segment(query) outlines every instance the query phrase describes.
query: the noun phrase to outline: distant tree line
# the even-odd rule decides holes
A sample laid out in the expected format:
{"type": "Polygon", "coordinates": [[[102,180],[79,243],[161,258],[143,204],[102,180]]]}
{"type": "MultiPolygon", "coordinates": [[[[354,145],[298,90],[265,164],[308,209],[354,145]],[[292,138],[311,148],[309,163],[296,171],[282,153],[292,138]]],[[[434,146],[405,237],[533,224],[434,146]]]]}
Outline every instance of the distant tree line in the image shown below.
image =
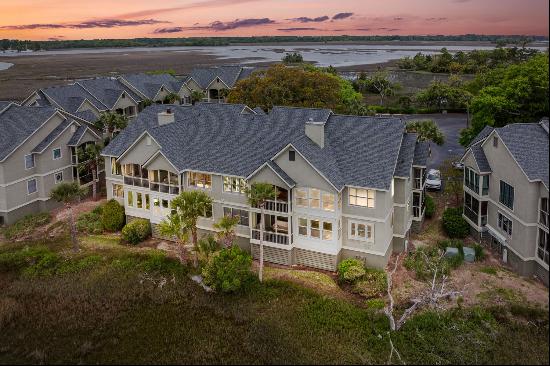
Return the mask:
{"type": "Polygon", "coordinates": [[[522,47],[503,47],[499,46],[492,50],[475,50],[468,52],[458,51],[452,55],[446,48],[442,48],[439,54],[431,55],[427,55],[420,52],[413,57],[408,57],[401,58],[398,62],[399,69],[412,70],[427,71],[435,73],[448,73],[455,74],[462,73],[471,74],[501,66],[518,63],[526,60],[540,53],[539,50],[522,47]]]}
{"type": "Polygon", "coordinates": [[[179,46],[222,46],[234,44],[250,43],[255,44],[285,42],[353,42],[381,41],[476,41],[491,42],[497,44],[527,44],[533,41],[549,40],[545,36],[532,36],[528,37],[516,35],[503,36],[499,35],[484,35],[468,34],[466,35],[442,35],[420,36],[413,35],[407,36],[396,35],[380,36],[351,36],[347,35],[337,36],[269,36],[247,37],[196,37],[174,38],[151,38],[117,39],[71,40],[34,41],[26,40],[16,40],[4,39],[0,40],[0,51],[11,50],[18,51],[81,48],[126,47],[156,47],[179,46]]]}

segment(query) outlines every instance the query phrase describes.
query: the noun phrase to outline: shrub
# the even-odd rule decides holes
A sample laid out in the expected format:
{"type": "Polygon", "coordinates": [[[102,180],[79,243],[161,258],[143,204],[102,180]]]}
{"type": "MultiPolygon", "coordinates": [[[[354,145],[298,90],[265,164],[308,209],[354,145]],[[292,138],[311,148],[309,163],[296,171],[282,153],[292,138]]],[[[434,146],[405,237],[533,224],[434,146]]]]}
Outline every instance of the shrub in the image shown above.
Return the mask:
{"type": "Polygon", "coordinates": [[[438,275],[448,275],[450,271],[450,266],[448,261],[441,257],[439,249],[436,247],[421,247],[414,251],[409,253],[405,259],[404,264],[405,268],[414,271],[416,276],[420,280],[425,280],[432,279],[435,271],[437,268],[438,275]]]}
{"type": "Polygon", "coordinates": [[[340,281],[352,283],[358,279],[364,276],[366,272],[362,261],[358,259],[352,258],[348,258],[339,263],[337,269],[340,281]]]}
{"type": "Polygon", "coordinates": [[[244,288],[253,278],[251,270],[252,260],[251,256],[237,246],[233,246],[229,248],[224,248],[212,256],[202,270],[202,275],[206,284],[216,290],[227,293],[233,292],[237,292],[244,288]]]}
{"type": "Polygon", "coordinates": [[[51,220],[50,213],[40,213],[38,214],[32,214],[24,216],[23,218],[13,224],[9,226],[4,230],[4,234],[7,239],[10,240],[30,234],[35,228],[48,224],[51,220]]]}
{"type": "Polygon", "coordinates": [[[442,219],[442,224],[445,231],[450,238],[464,238],[468,235],[470,230],[469,225],[466,221],[462,216],[462,208],[449,208],[444,211],[442,219]]]}
{"type": "Polygon", "coordinates": [[[45,253],[36,263],[26,268],[23,273],[28,276],[51,275],[55,273],[57,267],[61,260],[59,256],[55,253],[45,253]]]}
{"type": "Polygon", "coordinates": [[[432,218],[435,213],[436,209],[435,201],[434,200],[431,196],[427,195],[426,194],[425,203],[425,216],[428,218],[432,218]]]}
{"type": "Polygon", "coordinates": [[[380,296],[384,294],[387,290],[387,277],[385,271],[373,269],[368,269],[365,274],[355,284],[353,288],[353,292],[357,293],[367,298],[371,298],[380,296]]]}
{"type": "Polygon", "coordinates": [[[46,256],[53,253],[50,249],[44,246],[33,246],[31,247],[25,247],[16,251],[6,252],[0,253],[0,271],[8,271],[19,270],[27,266],[27,265],[36,263],[46,256]]]}
{"type": "Polygon", "coordinates": [[[149,221],[144,219],[135,219],[124,226],[121,233],[121,238],[123,242],[135,245],[143,241],[148,238],[151,233],[151,227],[149,221]]]}
{"type": "Polygon", "coordinates": [[[366,301],[366,305],[368,309],[372,309],[377,310],[382,309],[385,307],[385,303],[383,299],[376,298],[374,299],[370,299],[366,301]]]}
{"type": "Polygon", "coordinates": [[[475,260],[478,261],[482,261],[484,260],[486,255],[485,254],[484,249],[479,243],[475,243],[473,246],[473,248],[475,252],[475,260]]]}
{"type": "Polygon", "coordinates": [[[105,230],[113,232],[121,230],[123,228],[125,221],[125,212],[124,207],[119,204],[115,199],[110,199],[104,206],[101,215],[101,221],[103,226],[105,230]]]}
{"type": "Polygon", "coordinates": [[[76,223],[76,229],[80,232],[91,234],[98,234],[102,233],[104,229],[103,225],[101,221],[101,210],[99,206],[92,211],[84,213],[78,216],[76,223]]]}

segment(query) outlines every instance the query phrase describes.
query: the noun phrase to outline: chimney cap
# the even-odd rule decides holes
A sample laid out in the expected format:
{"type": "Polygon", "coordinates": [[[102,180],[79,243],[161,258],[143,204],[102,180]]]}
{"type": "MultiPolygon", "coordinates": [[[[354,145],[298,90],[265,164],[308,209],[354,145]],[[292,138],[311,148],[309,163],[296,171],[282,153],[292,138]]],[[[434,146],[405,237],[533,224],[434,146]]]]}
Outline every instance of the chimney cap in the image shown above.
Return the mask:
{"type": "Polygon", "coordinates": [[[167,108],[166,111],[167,114],[171,114],[172,112],[171,108],[167,108]]]}

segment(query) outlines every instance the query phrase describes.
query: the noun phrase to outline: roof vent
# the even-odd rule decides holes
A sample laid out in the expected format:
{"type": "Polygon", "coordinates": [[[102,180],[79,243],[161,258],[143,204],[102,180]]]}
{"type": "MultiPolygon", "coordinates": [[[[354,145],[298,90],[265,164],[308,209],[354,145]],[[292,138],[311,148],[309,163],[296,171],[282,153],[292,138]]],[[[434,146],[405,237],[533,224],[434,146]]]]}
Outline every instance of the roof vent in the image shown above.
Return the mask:
{"type": "Polygon", "coordinates": [[[171,108],[167,108],[166,111],[165,111],[158,113],[158,122],[159,126],[160,126],[172,123],[175,121],[175,116],[172,112],[171,108]]]}
{"type": "Polygon", "coordinates": [[[325,137],[325,133],[324,129],[325,125],[325,122],[315,122],[310,118],[305,125],[305,135],[309,138],[320,147],[324,148],[325,137]]]}

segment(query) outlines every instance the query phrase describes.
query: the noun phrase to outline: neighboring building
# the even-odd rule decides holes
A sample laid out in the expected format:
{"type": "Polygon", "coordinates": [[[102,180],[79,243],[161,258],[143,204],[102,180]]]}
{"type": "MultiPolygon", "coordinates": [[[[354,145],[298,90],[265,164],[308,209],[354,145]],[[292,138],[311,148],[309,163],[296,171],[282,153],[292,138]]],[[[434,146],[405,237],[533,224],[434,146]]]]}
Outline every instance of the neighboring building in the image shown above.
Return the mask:
{"type": "Polygon", "coordinates": [[[8,107],[0,110],[0,176],[0,225],[11,224],[27,214],[49,210],[57,204],[49,198],[50,190],[57,184],[64,181],[79,181],[82,185],[91,182],[91,174],[80,174],[77,168],[78,164],[76,149],[100,140],[97,131],[83,120],[68,117],[55,108],[49,107],[31,107],[12,104],[8,107]]]}
{"type": "Polygon", "coordinates": [[[143,100],[148,100],[158,104],[166,104],[166,98],[170,93],[178,94],[179,97],[177,101],[180,104],[191,104],[191,92],[185,85],[184,81],[180,80],[169,74],[141,74],[122,75],[117,79],[138,94],[143,100]]]}
{"type": "Polygon", "coordinates": [[[185,86],[190,92],[195,91],[203,92],[204,95],[203,102],[224,102],[228,91],[234,88],[235,84],[239,81],[249,76],[255,69],[254,67],[246,67],[238,65],[229,65],[224,66],[205,68],[194,68],[191,73],[185,80],[185,86]]]}
{"type": "Polygon", "coordinates": [[[464,166],[464,217],[471,226],[473,234],[499,253],[501,259],[522,275],[529,276],[536,275],[548,286],[549,247],[548,199],[549,195],[549,139],[548,120],[544,119],[539,123],[517,123],[498,128],[486,127],[476,138],[466,151],[462,159],[464,166]]]}
{"type": "Polygon", "coordinates": [[[413,222],[421,222],[423,217],[423,189],[428,147],[426,143],[417,143],[417,135],[405,133],[405,124],[399,119],[336,115],[325,109],[274,107],[269,114],[237,104],[197,104],[193,106],[149,106],[104,149],[108,198],[114,197],[124,204],[128,218],[139,217],[149,219],[157,236],[156,226],[170,211],[170,201],[183,190],[205,190],[214,200],[213,206],[198,223],[202,234],[215,232],[213,223],[224,215],[238,216],[237,244],[258,256],[260,209],[248,205],[244,187],[253,182],[272,183],[277,193],[276,199],[266,204],[264,241],[266,261],[287,265],[296,264],[332,270],[342,258],[353,257],[363,258],[368,266],[382,268],[386,265],[391,252],[404,250],[413,222]]]}
{"type": "Polygon", "coordinates": [[[13,104],[16,104],[17,106],[17,103],[10,101],[0,101],[0,113],[6,109],[13,104]]]}

